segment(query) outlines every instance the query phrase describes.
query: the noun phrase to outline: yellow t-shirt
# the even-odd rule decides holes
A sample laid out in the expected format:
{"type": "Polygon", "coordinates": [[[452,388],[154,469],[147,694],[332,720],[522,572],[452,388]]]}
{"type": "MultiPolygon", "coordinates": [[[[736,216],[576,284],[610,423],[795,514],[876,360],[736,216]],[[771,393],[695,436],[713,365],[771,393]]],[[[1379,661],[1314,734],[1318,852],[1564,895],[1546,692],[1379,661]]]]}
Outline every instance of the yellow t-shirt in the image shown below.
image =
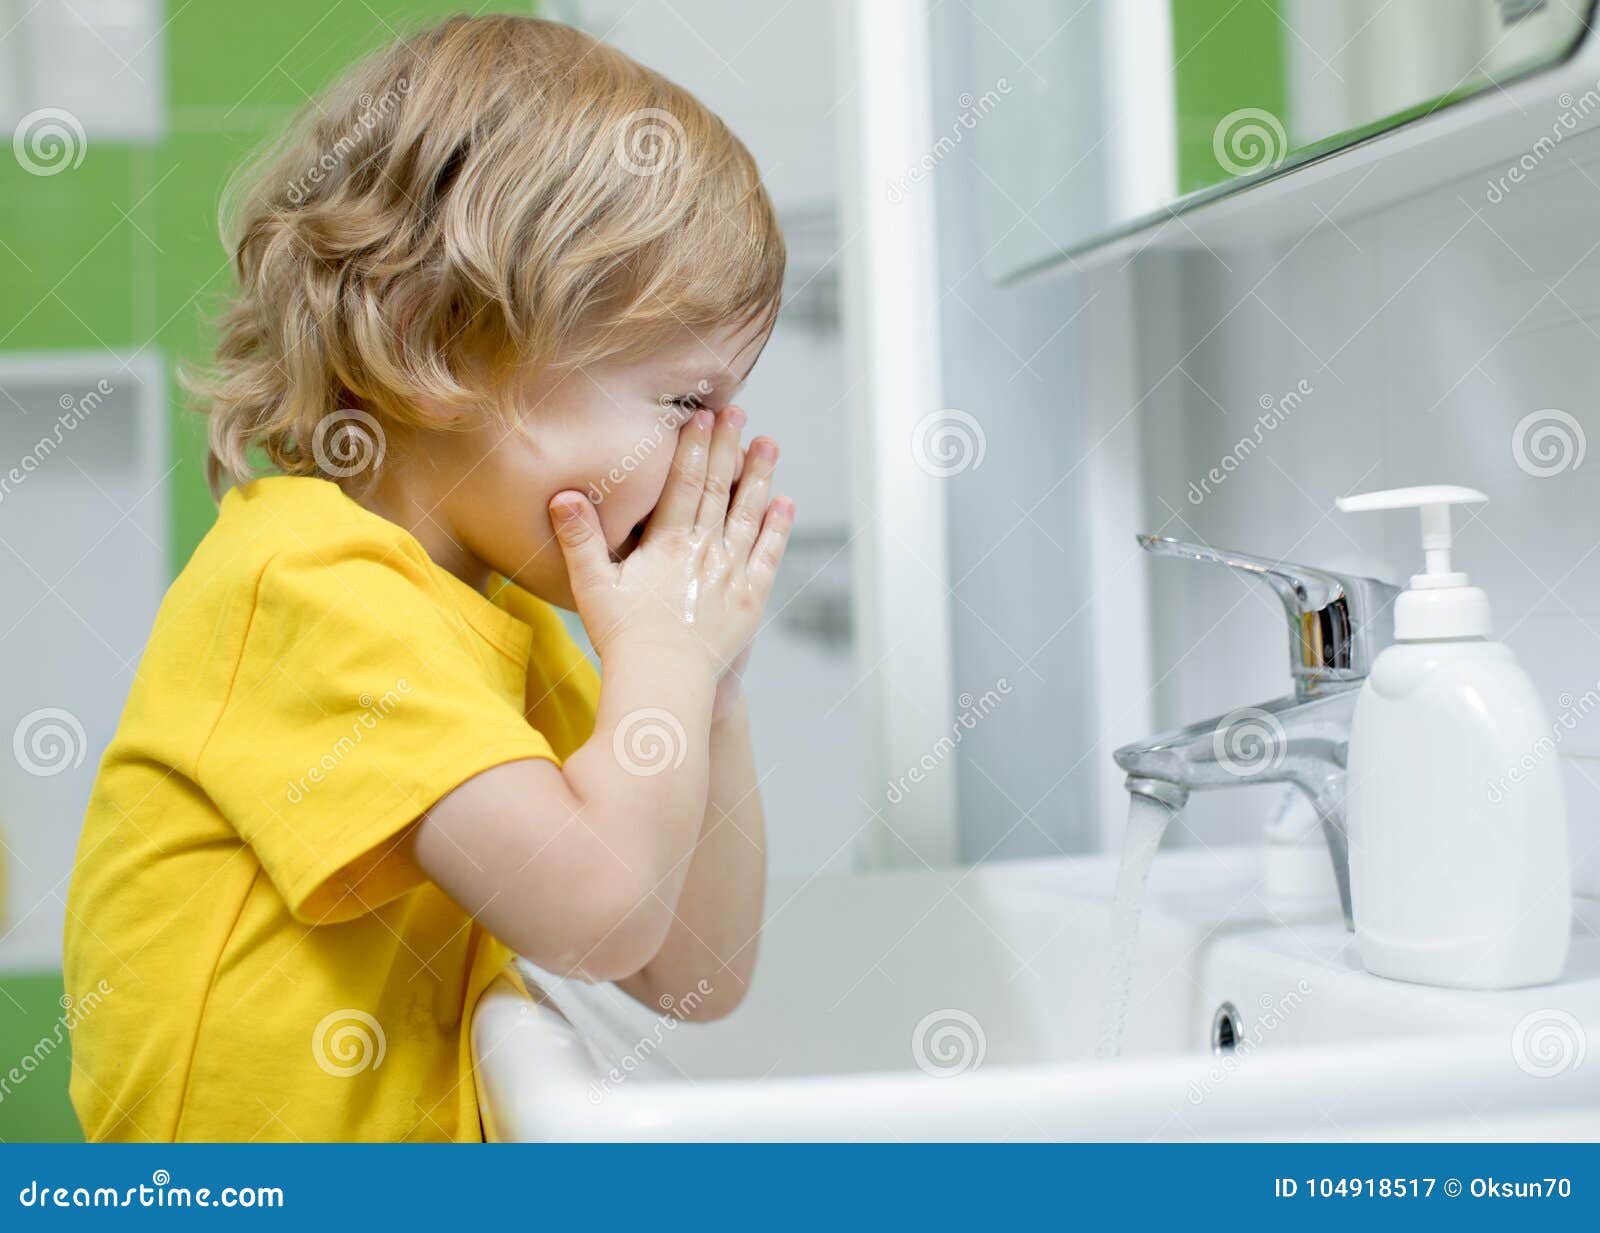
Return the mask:
{"type": "Polygon", "coordinates": [[[489,599],[433,563],[417,540],[320,479],[269,477],[228,492],[216,523],[164,599],[115,738],[104,757],[88,809],[67,903],[65,990],[87,1006],[72,1034],[71,1100],[90,1140],[480,1140],[469,1044],[471,1009],[511,953],[425,877],[411,856],[406,830],[434,802],[475,774],[513,759],[566,757],[592,733],[599,677],[551,608],[501,579],[489,599]]]}

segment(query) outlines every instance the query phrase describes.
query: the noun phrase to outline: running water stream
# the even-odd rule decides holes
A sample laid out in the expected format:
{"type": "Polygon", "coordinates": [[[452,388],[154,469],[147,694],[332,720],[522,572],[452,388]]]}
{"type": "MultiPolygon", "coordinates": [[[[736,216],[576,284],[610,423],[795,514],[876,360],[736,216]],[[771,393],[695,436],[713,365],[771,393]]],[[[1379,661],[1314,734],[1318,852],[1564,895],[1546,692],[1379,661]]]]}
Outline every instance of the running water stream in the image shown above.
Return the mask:
{"type": "Polygon", "coordinates": [[[1109,1060],[1120,1055],[1128,1010],[1139,926],[1151,867],[1163,835],[1175,812],[1168,805],[1141,794],[1131,794],[1128,820],[1111,913],[1108,976],[1096,1057],[1109,1060]]]}

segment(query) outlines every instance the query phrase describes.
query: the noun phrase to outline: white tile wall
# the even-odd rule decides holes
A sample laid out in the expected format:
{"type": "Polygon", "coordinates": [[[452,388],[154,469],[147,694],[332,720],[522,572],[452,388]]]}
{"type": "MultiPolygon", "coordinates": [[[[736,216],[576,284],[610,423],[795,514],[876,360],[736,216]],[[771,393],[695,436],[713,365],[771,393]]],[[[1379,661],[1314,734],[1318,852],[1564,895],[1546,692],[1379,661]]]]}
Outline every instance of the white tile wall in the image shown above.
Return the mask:
{"type": "Polygon", "coordinates": [[[109,744],[169,575],[167,506],[162,496],[167,463],[163,364],[149,351],[133,358],[107,353],[0,354],[0,592],[6,607],[0,626],[0,738],[8,755],[0,760],[0,859],[9,883],[0,912],[0,969],[50,969],[59,965],[67,883],[99,754],[109,744]]]}
{"type": "MultiPolygon", "coordinates": [[[[1497,204],[1486,199],[1487,175],[1475,172],[1350,224],[1327,225],[1269,250],[1196,252],[1147,259],[1139,272],[1139,367],[1150,395],[1143,409],[1150,523],[1168,534],[1402,579],[1417,567],[1415,519],[1402,515],[1338,516],[1332,500],[1345,492],[1424,482],[1456,482],[1484,489],[1492,503],[1462,520],[1457,560],[1491,596],[1498,631],[1527,664],[1554,716],[1600,690],[1600,454],[1579,460],[1600,434],[1600,135],[1574,139],[1497,204]],[[1314,393],[1208,494],[1191,490],[1256,424],[1262,397],[1278,398],[1304,377],[1314,393]],[[1513,437],[1526,417],[1547,408],[1572,416],[1562,453],[1520,467],[1513,437]]],[[[1286,690],[1286,636],[1275,600],[1264,589],[1181,562],[1161,562],[1152,571],[1158,715],[1167,723],[1198,718],[1286,690]]],[[[1600,891],[1600,705],[1562,734],[1579,885],[1600,891]]],[[[1190,820],[1201,837],[1245,837],[1256,824],[1236,800],[1197,798],[1190,820]]]]}
{"type": "Polygon", "coordinates": [[[0,125],[7,131],[53,133],[52,144],[35,154],[47,167],[72,162],[84,141],[145,142],[157,140],[165,126],[165,31],[163,5],[157,0],[54,0],[44,3],[21,0],[0,0],[0,31],[18,35],[0,39],[0,125]],[[69,145],[63,154],[60,143],[64,136],[69,145]],[[25,128],[18,123],[31,116],[25,128]]]}

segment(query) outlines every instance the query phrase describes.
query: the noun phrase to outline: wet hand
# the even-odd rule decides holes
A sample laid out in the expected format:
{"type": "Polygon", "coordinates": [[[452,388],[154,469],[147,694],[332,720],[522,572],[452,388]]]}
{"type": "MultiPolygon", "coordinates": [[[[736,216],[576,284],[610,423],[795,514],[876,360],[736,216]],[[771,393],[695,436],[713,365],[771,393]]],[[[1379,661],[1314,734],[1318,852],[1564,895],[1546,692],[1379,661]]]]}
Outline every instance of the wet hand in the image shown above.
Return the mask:
{"type": "Polygon", "coordinates": [[[732,405],[717,413],[698,411],[681,431],[666,489],[646,525],[637,547],[619,562],[609,552],[594,507],[584,494],[570,489],[552,497],[549,510],[564,555],[579,614],[601,659],[624,647],[665,655],[735,682],[764,610],[794,522],[794,503],[788,498],[770,496],[778,448],[769,438],[756,438],[744,452],[738,443],[746,415],[732,405]]]}

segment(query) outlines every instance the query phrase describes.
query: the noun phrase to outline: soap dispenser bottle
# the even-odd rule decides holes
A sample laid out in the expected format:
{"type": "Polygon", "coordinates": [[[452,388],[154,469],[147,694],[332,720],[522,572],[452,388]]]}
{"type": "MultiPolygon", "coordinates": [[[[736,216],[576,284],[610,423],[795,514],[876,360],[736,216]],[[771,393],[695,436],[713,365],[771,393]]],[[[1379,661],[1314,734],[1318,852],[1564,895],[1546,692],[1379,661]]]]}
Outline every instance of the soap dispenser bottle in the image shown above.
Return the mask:
{"type": "Polygon", "coordinates": [[[1564,797],[1553,729],[1530,679],[1508,646],[1492,639],[1488,598],[1452,567],[1451,505],[1487,501],[1480,491],[1453,486],[1426,486],[1363,494],[1338,500],[1341,512],[1419,508],[1425,566],[1394,603],[1395,643],[1377,657],[1358,697],[1350,733],[1346,800],[1352,902],[1359,953],[1366,970],[1380,976],[1438,986],[1497,989],[1553,982],[1563,971],[1570,939],[1571,903],[1564,797]]]}

